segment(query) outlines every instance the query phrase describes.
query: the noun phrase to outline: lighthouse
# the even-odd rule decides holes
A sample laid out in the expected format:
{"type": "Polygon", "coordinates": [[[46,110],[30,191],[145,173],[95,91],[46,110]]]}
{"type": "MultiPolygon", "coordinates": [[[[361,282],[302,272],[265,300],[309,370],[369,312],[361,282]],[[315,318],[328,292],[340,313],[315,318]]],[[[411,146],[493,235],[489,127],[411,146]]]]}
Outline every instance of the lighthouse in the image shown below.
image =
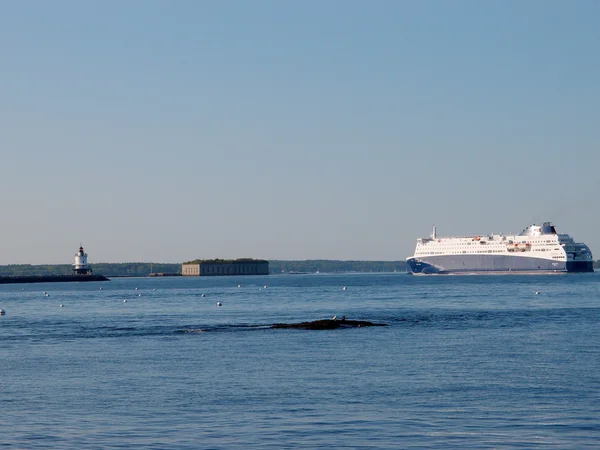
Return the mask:
{"type": "Polygon", "coordinates": [[[78,252],[75,256],[75,262],[73,265],[73,270],[76,275],[91,275],[92,271],[87,262],[87,253],[85,253],[83,248],[81,245],[78,252]]]}

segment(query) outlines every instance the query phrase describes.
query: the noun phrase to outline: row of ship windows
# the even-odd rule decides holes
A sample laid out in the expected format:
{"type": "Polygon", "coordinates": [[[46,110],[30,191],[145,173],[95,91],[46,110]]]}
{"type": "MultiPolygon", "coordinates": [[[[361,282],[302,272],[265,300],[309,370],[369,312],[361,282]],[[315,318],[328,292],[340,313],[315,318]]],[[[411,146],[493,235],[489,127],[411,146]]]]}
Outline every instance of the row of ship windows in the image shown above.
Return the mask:
{"type": "MultiPolygon", "coordinates": [[[[474,243],[469,242],[465,244],[458,243],[454,244],[448,244],[436,245],[436,247],[454,247],[468,245],[499,245],[503,246],[507,244],[506,242],[490,242],[474,243]]],[[[525,244],[542,245],[547,244],[544,242],[521,241],[516,242],[516,241],[512,244],[525,244]]],[[[556,242],[548,242],[548,244],[556,244],[556,242]]],[[[419,245],[432,245],[431,244],[424,244],[419,245]]]]}
{"type": "MultiPolygon", "coordinates": [[[[468,251],[464,251],[460,252],[455,251],[453,252],[416,252],[416,255],[423,255],[421,254],[430,255],[434,255],[453,254],[466,254],[467,252],[468,251]]],[[[473,252],[469,252],[471,254],[492,253],[505,253],[505,251],[503,250],[480,250],[482,251],[473,252]]]]}
{"type": "MultiPolygon", "coordinates": [[[[505,246],[500,247],[491,247],[476,249],[468,250],[463,250],[462,253],[481,252],[487,252],[492,251],[503,252],[507,251],[505,246]]],[[[460,253],[461,251],[454,248],[445,248],[443,247],[438,249],[448,252],[456,252],[460,253]]],[[[438,253],[436,252],[432,252],[426,249],[417,249],[415,253],[438,253]]],[[[546,251],[545,249],[543,250],[535,250],[538,251],[546,251]]]]}
{"type": "MultiPolygon", "coordinates": [[[[457,243],[449,244],[445,244],[448,245],[454,246],[461,245],[463,246],[468,245],[480,245],[480,243],[486,245],[492,245],[497,242],[489,241],[480,241],[478,242],[457,243]]],[[[516,241],[513,243],[520,244],[526,243],[539,244],[537,245],[544,244],[556,244],[556,241],[516,241]]],[[[421,245],[435,244],[435,242],[427,242],[421,245]]],[[[496,243],[500,245],[505,245],[506,241],[496,243]]]]}
{"type": "MultiPolygon", "coordinates": [[[[433,255],[454,254],[464,254],[468,253],[465,251],[459,252],[453,251],[455,252],[416,252],[416,255],[420,256],[423,255],[433,255]]],[[[484,250],[471,254],[492,253],[505,253],[505,251],[501,250],[484,250]]],[[[563,257],[561,256],[553,256],[553,258],[557,258],[559,259],[563,257]]],[[[536,250],[539,251],[547,251],[544,249],[540,250],[536,250]]]]}
{"type": "MultiPolygon", "coordinates": [[[[457,245],[439,245],[434,247],[440,248],[447,249],[457,248],[459,246],[457,245]]],[[[507,246],[504,244],[495,244],[497,245],[491,244],[486,244],[487,247],[505,248],[507,246]]],[[[518,242],[520,243],[514,243],[517,244],[525,244],[522,242],[518,242]]],[[[459,244],[462,245],[471,245],[469,244],[459,244]]]]}

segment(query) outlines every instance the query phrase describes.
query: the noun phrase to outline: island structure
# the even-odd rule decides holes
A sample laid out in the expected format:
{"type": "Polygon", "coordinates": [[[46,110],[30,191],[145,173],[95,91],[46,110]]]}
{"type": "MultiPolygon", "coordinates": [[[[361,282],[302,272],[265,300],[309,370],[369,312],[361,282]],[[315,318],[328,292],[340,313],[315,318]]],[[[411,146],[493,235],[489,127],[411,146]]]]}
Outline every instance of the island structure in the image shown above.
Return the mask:
{"type": "Polygon", "coordinates": [[[234,259],[236,260],[214,259],[203,260],[199,259],[182,263],[182,276],[222,276],[245,275],[269,275],[269,262],[265,260],[246,258],[234,259]]]}
{"type": "Polygon", "coordinates": [[[75,256],[75,261],[72,268],[73,271],[73,275],[36,275],[14,276],[0,276],[0,284],[29,283],[58,282],[71,282],[104,281],[109,281],[109,279],[102,275],[93,274],[92,270],[87,261],[87,253],[85,253],[83,248],[81,245],[78,252],[75,256]]]}

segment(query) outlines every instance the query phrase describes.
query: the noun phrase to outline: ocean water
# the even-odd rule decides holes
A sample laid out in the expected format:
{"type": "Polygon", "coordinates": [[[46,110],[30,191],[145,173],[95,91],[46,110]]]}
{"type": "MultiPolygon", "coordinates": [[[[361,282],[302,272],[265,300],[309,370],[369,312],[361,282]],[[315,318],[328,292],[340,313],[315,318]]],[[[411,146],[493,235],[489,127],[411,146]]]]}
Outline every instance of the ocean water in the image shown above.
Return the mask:
{"type": "Polygon", "coordinates": [[[114,279],[110,282],[10,285],[0,285],[0,307],[7,311],[0,319],[0,448],[37,449],[109,449],[256,449],[535,448],[600,448],[600,274],[584,274],[520,276],[410,276],[405,274],[291,275],[248,277],[114,279]],[[380,327],[318,331],[268,328],[270,324],[329,318],[334,315],[388,324],[380,327]]]}

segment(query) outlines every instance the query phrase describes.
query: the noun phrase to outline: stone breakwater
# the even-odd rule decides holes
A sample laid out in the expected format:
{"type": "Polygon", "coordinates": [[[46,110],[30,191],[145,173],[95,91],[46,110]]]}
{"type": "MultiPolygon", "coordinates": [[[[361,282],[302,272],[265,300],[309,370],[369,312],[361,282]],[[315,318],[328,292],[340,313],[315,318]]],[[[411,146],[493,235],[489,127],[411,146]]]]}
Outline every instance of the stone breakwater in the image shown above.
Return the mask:
{"type": "Polygon", "coordinates": [[[63,282],[79,282],[102,281],[109,281],[109,279],[102,275],[48,275],[44,276],[0,276],[0,284],[34,283],[63,282]]]}

